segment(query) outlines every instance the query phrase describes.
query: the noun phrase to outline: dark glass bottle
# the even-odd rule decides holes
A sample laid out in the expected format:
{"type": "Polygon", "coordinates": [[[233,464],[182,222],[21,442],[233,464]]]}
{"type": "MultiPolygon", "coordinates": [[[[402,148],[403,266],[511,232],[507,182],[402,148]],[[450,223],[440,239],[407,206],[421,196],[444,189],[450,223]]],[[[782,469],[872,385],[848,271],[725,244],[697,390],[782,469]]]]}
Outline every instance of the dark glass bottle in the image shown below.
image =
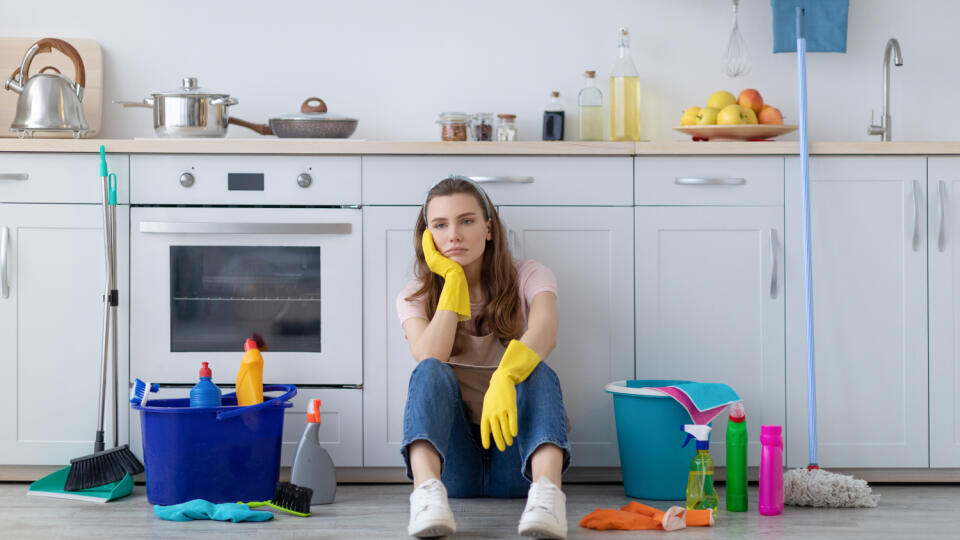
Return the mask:
{"type": "Polygon", "coordinates": [[[559,92],[554,91],[550,102],[545,109],[543,117],[543,127],[542,140],[547,141],[558,141],[563,140],[564,128],[564,112],[561,104],[559,100],[559,92]]]}

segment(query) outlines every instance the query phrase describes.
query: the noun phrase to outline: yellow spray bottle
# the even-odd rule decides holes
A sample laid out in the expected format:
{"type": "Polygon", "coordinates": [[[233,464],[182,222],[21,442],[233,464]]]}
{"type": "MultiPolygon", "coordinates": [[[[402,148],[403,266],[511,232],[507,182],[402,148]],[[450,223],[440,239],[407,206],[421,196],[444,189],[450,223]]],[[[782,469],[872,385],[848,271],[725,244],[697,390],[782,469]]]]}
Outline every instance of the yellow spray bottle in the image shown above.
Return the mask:
{"type": "Polygon", "coordinates": [[[241,365],[236,377],[236,394],[239,406],[248,406],[263,402],[263,359],[260,353],[257,343],[254,339],[247,339],[244,345],[245,353],[241,361],[241,365]]]}

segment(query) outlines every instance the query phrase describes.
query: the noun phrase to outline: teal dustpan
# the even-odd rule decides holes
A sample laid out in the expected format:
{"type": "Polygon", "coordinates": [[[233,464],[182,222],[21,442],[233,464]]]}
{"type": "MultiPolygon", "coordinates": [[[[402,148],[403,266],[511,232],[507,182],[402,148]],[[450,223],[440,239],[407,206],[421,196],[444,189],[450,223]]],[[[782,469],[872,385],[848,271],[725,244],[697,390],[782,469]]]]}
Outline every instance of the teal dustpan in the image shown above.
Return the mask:
{"type": "Polygon", "coordinates": [[[132,491],[134,484],[133,476],[128,473],[120,480],[100,486],[77,491],[67,491],[63,489],[70,470],[68,466],[31,483],[27,495],[72,499],[103,503],[129,495],[132,491]]]}

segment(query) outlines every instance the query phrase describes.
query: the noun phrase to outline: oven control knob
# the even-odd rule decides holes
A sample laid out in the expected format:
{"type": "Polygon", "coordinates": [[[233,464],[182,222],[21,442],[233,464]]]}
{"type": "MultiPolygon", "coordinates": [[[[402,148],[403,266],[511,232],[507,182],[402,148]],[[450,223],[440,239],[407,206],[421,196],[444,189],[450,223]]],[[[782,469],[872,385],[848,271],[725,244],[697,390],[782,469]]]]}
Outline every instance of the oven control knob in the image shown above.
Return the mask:
{"type": "Polygon", "coordinates": [[[195,180],[194,175],[188,172],[180,174],[179,180],[180,184],[184,187],[190,187],[194,184],[195,180]]]}
{"type": "Polygon", "coordinates": [[[297,178],[297,183],[300,187],[305,188],[311,185],[312,181],[311,175],[307,173],[300,173],[297,178]]]}

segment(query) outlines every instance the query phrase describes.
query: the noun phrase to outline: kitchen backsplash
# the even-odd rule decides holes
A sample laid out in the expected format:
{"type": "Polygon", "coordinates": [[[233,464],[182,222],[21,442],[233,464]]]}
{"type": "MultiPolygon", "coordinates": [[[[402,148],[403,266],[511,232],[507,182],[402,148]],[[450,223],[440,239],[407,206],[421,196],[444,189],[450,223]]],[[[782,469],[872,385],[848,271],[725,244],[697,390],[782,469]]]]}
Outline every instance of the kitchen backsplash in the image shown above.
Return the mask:
{"type": "MultiPolygon", "coordinates": [[[[354,138],[378,140],[440,140],[441,127],[434,122],[440,111],[515,113],[519,140],[540,140],[543,108],[553,91],[559,91],[567,116],[564,139],[576,139],[576,94],[583,85],[583,70],[595,70],[606,104],[609,74],[616,58],[618,25],[630,27],[634,59],[642,85],[642,135],[647,140],[683,140],[685,136],[672,130],[686,107],[703,104],[714,91],[756,88],[782,111],[788,124],[797,123],[796,54],[773,54],[770,0],[740,0],[739,25],[751,54],[751,73],[733,80],[721,72],[722,55],[730,32],[732,13],[730,0],[572,0],[542,1],[492,0],[473,2],[444,0],[280,2],[169,0],[162,5],[116,0],[88,3],[46,0],[42,12],[35,3],[4,1],[0,17],[0,36],[79,37],[97,40],[103,51],[103,125],[100,136],[110,138],[155,137],[148,109],[125,109],[114,103],[176,88],[184,77],[197,77],[204,88],[230,94],[239,100],[230,115],[263,124],[270,118],[297,111],[305,98],[319,95],[332,112],[360,119],[354,138]]],[[[811,140],[879,140],[866,134],[872,108],[878,121],[882,105],[881,82],[884,43],[895,36],[902,46],[904,63],[891,72],[891,107],[895,140],[953,140],[958,137],[937,111],[953,109],[960,73],[948,68],[960,39],[951,24],[960,17],[960,3],[949,0],[924,0],[912,8],[894,0],[850,0],[847,54],[812,53],[807,56],[810,132],[811,140]]],[[[228,137],[261,137],[252,131],[231,126],[228,137]]]]}

